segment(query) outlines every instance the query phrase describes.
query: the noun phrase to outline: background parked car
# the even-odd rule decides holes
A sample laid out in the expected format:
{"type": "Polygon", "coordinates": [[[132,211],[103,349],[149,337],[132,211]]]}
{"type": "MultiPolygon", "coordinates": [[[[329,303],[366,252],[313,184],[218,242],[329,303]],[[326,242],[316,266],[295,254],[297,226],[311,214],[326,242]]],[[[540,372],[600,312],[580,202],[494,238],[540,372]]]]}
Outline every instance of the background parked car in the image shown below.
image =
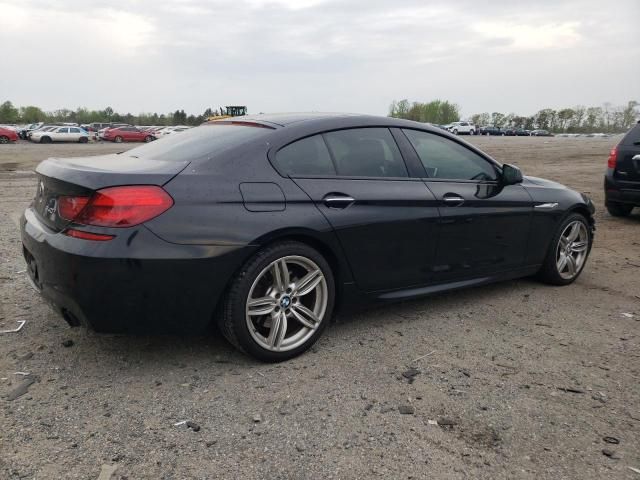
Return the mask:
{"type": "Polygon", "coordinates": [[[17,141],[19,137],[17,132],[13,129],[8,128],[4,127],[0,127],[0,144],[5,144],[11,142],[15,142],[17,141]]]}
{"type": "Polygon", "coordinates": [[[163,128],[155,132],[156,137],[159,137],[169,135],[173,133],[177,133],[190,129],[191,127],[183,125],[179,125],[175,126],[171,126],[163,128]]]}
{"type": "Polygon", "coordinates": [[[521,128],[511,127],[505,129],[504,132],[506,136],[529,136],[529,132],[521,128]]]}
{"type": "Polygon", "coordinates": [[[112,128],[105,130],[103,137],[104,140],[112,141],[117,143],[126,142],[149,142],[156,139],[154,135],[150,133],[131,126],[126,126],[124,127],[112,128]]]}
{"type": "Polygon", "coordinates": [[[486,127],[481,127],[479,130],[479,134],[482,135],[492,135],[503,136],[506,134],[505,133],[501,128],[493,126],[484,126],[486,127]]]}
{"type": "Polygon", "coordinates": [[[626,216],[630,214],[634,207],[640,207],[640,122],[637,123],[611,151],[608,161],[608,166],[605,178],[605,205],[609,213],[614,216],[626,216]]]}
{"type": "Polygon", "coordinates": [[[549,137],[553,136],[553,134],[546,130],[540,129],[536,129],[538,130],[533,130],[530,135],[533,136],[540,136],[549,137]]]}
{"type": "Polygon", "coordinates": [[[97,137],[100,139],[104,139],[104,135],[107,130],[114,128],[127,127],[131,127],[132,125],[124,123],[111,123],[107,124],[103,124],[101,125],[106,125],[98,130],[97,131],[97,137]]]}
{"type": "Polygon", "coordinates": [[[40,122],[36,123],[28,124],[18,131],[20,138],[24,139],[28,139],[28,133],[39,128],[43,126],[44,124],[43,122],[40,122]]]}
{"type": "Polygon", "coordinates": [[[469,122],[453,122],[448,126],[447,130],[455,134],[464,134],[475,135],[476,131],[476,128],[474,124],[469,122]]]}
{"type": "Polygon", "coordinates": [[[71,127],[65,126],[63,127],[52,128],[45,130],[40,130],[33,132],[30,138],[32,141],[41,143],[64,142],[72,142],[87,143],[89,139],[89,133],[79,127],[71,127]]]}

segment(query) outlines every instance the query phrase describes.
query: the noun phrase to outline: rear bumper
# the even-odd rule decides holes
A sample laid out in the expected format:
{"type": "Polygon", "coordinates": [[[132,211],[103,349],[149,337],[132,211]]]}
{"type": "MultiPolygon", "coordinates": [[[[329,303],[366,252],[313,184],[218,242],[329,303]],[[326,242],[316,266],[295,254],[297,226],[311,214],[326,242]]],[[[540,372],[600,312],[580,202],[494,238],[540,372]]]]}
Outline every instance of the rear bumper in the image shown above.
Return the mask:
{"type": "Polygon", "coordinates": [[[631,204],[636,206],[640,206],[640,182],[619,181],[613,177],[612,169],[609,169],[605,177],[604,183],[605,197],[605,204],[614,203],[618,203],[631,204]]]}
{"type": "Polygon", "coordinates": [[[54,232],[40,222],[32,210],[28,208],[20,221],[23,251],[32,283],[53,308],[71,323],[77,322],[99,332],[131,333],[196,333],[204,331],[210,323],[219,300],[222,296],[228,281],[250,252],[250,247],[237,247],[178,245],[163,241],[144,226],[119,230],[118,236],[111,241],[99,242],[78,239],[54,232]]]}

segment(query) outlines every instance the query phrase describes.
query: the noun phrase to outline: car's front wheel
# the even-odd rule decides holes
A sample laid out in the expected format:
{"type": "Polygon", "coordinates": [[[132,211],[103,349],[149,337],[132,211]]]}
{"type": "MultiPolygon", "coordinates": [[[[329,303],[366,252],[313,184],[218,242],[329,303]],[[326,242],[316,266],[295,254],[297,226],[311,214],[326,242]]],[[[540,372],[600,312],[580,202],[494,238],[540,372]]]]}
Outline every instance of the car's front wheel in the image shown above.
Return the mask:
{"type": "Polygon", "coordinates": [[[6,136],[0,136],[0,144],[5,144],[9,143],[9,138],[6,136]]]}
{"type": "Polygon", "coordinates": [[[304,352],[316,342],[330,319],[335,299],[335,289],[333,273],[325,258],[313,248],[298,242],[287,241],[269,246],[258,253],[243,266],[230,285],[219,322],[221,332],[230,342],[241,350],[260,360],[274,362],[286,360],[304,352]]]}
{"type": "Polygon", "coordinates": [[[618,217],[622,217],[630,215],[630,214],[633,209],[633,205],[624,204],[609,202],[606,205],[607,211],[613,216],[618,217]]]}
{"type": "Polygon", "coordinates": [[[581,273],[586,263],[592,244],[592,230],[586,218],[578,213],[572,213],[562,221],[553,238],[548,252],[538,276],[542,281],[555,285],[566,285],[572,283],[581,273]]]}
{"type": "Polygon", "coordinates": [[[115,142],[118,143],[122,143],[123,139],[121,136],[116,136],[114,139],[115,142]]]}

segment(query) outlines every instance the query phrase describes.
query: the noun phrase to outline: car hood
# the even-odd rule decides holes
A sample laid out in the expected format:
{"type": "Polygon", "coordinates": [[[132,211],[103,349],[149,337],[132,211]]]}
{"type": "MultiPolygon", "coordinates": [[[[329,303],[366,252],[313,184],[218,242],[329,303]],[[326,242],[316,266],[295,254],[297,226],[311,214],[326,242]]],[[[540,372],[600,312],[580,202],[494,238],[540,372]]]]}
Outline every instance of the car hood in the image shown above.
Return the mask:
{"type": "Polygon", "coordinates": [[[549,188],[566,189],[568,188],[566,186],[557,182],[537,177],[529,176],[523,176],[523,186],[540,186],[549,188]]]}

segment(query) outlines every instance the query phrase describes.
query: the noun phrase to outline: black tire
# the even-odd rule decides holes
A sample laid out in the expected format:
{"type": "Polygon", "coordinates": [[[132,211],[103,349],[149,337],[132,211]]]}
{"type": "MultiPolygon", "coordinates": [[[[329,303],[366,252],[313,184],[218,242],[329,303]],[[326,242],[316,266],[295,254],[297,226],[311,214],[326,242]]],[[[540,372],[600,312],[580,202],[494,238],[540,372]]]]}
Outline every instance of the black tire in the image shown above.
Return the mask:
{"type": "Polygon", "coordinates": [[[223,301],[222,311],[217,320],[219,329],[228,341],[237,348],[247,354],[259,360],[267,362],[280,362],[299,355],[311,347],[318,339],[331,319],[335,300],[335,289],[333,273],[328,263],[322,255],[314,249],[305,244],[292,241],[284,241],[264,248],[247,261],[231,282],[223,301]],[[267,349],[258,344],[249,331],[246,320],[246,303],[253,283],[263,270],[271,263],[281,257],[297,255],[311,259],[320,269],[324,275],[327,286],[327,304],[324,316],[313,334],[305,343],[291,350],[279,352],[275,352],[267,349]]]}
{"type": "Polygon", "coordinates": [[[148,143],[152,141],[153,139],[153,137],[149,135],[144,138],[146,139],[144,139],[146,143],[148,143]]]}
{"type": "Polygon", "coordinates": [[[114,138],[114,142],[117,143],[121,143],[123,142],[123,138],[121,136],[117,136],[114,138]]]}
{"type": "Polygon", "coordinates": [[[88,138],[86,137],[80,137],[79,142],[80,143],[88,143],[88,138]]]}
{"type": "Polygon", "coordinates": [[[0,144],[5,144],[9,143],[9,138],[6,136],[0,136],[0,144]]]}
{"type": "Polygon", "coordinates": [[[605,205],[609,214],[615,217],[625,217],[630,215],[634,207],[633,205],[624,204],[609,202],[605,205]]]}
{"type": "Polygon", "coordinates": [[[593,241],[593,233],[588,221],[582,214],[576,213],[571,213],[564,218],[560,223],[550,243],[548,251],[541,268],[536,277],[541,281],[548,284],[561,286],[571,284],[579,277],[587,262],[593,241]],[[588,236],[588,246],[585,259],[575,275],[571,279],[564,278],[559,274],[556,262],[556,255],[561,234],[569,224],[577,220],[580,221],[585,225],[588,236]]]}
{"type": "Polygon", "coordinates": [[[42,137],[41,136],[40,143],[48,144],[53,142],[52,141],[50,137],[46,136],[42,137]]]}

